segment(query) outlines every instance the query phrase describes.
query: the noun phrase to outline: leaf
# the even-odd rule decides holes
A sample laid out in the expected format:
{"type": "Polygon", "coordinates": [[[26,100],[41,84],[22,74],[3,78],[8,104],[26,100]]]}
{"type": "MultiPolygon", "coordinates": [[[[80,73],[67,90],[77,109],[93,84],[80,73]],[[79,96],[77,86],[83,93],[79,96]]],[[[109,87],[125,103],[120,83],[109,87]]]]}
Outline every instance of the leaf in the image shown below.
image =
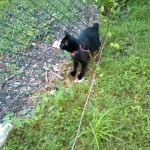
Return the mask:
{"type": "Polygon", "coordinates": [[[29,124],[30,123],[30,119],[28,118],[24,118],[23,121],[24,123],[28,123],[29,124]]]}
{"type": "Polygon", "coordinates": [[[50,111],[56,107],[56,106],[53,105],[49,107],[48,110],[49,111],[50,111]]]}
{"type": "Polygon", "coordinates": [[[117,4],[119,3],[114,2],[113,6],[114,4],[114,8],[119,5],[117,4]]]}
{"type": "Polygon", "coordinates": [[[118,50],[120,49],[120,45],[117,43],[111,43],[110,46],[118,50]]]}
{"type": "Polygon", "coordinates": [[[49,100],[50,99],[46,96],[44,96],[43,99],[44,102],[48,102],[49,100]]]}
{"type": "Polygon", "coordinates": [[[7,115],[3,118],[4,124],[3,122],[4,125],[10,122],[10,117],[11,116],[7,115]]]}
{"type": "Polygon", "coordinates": [[[60,70],[60,66],[57,64],[52,66],[54,70],[54,71],[58,72],[60,70]]]}
{"type": "Polygon", "coordinates": [[[112,37],[112,33],[109,31],[107,35],[108,35],[109,39],[110,38],[112,37]]]}
{"type": "Polygon", "coordinates": [[[37,121],[38,119],[39,121],[39,117],[35,116],[33,116],[33,119],[37,121]]]}
{"type": "Polygon", "coordinates": [[[37,112],[41,111],[40,110],[40,106],[38,105],[35,110],[37,112]]]}
{"type": "Polygon", "coordinates": [[[31,110],[29,109],[25,109],[20,112],[20,113],[24,115],[25,114],[29,112],[31,110]]]}
{"type": "Polygon", "coordinates": [[[59,41],[55,41],[52,46],[55,48],[60,49],[59,45],[62,43],[59,41]]]}
{"type": "Polygon", "coordinates": [[[65,82],[67,85],[71,85],[69,84],[71,83],[69,79],[66,79],[65,82]]]}
{"type": "Polygon", "coordinates": [[[45,23],[44,22],[43,27],[47,26],[47,23],[45,23]]]}
{"type": "Polygon", "coordinates": [[[21,118],[16,118],[12,120],[13,125],[20,128],[21,127],[23,127],[23,122],[21,118]]]}
{"type": "Polygon", "coordinates": [[[86,3],[86,0],[83,0],[83,3],[86,3]]]}
{"type": "Polygon", "coordinates": [[[54,95],[56,92],[56,90],[51,90],[50,93],[52,95],[54,95]]]}
{"type": "Polygon", "coordinates": [[[3,56],[0,56],[0,62],[3,58],[3,56]]]}
{"type": "Polygon", "coordinates": [[[100,9],[101,13],[102,12],[104,11],[104,7],[103,5],[100,9]]]}

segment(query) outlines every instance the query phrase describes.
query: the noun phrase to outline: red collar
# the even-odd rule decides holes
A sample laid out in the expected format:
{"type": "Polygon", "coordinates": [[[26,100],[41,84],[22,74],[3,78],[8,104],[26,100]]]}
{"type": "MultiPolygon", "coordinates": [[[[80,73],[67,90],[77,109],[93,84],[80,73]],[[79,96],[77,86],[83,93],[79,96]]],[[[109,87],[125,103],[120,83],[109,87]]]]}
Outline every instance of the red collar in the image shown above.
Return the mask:
{"type": "Polygon", "coordinates": [[[75,56],[75,52],[70,52],[70,56],[75,56]]]}
{"type": "Polygon", "coordinates": [[[70,51],[70,56],[74,56],[79,52],[86,52],[90,53],[90,50],[88,48],[87,50],[83,49],[81,45],[79,45],[79,47],[77,51],[71,52],[70,51]]]}

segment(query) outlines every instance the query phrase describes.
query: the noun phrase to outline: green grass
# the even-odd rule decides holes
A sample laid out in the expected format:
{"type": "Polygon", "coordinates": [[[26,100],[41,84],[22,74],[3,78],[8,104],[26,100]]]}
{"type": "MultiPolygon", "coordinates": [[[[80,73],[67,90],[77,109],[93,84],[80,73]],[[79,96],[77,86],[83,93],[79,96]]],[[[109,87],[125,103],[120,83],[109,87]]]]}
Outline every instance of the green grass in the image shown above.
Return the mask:
{"type": "MultiPolygon", "coordinates": [[[[121,19],[117,17],[112,18],[107,18],[107,22],[103,23],[100,28],[100,33],[104,34],[111,31],[112,36],[108,39],[107,44],[103,52],[102,61],[98,69],[95,82],[87,109],[85,113],[81,130],[76,145],[76,149],[81,150],[103,150],[134,149],[149,150],[150,144],[150,98],[149,94],[150,88],[150,79],[149,81],[150,67],[149,51],[150,45],[149,43],[150,31],[149,21],[150,3],[146,1],[138,1],[130,1],[127,14],[121,19]],[[119,48],[116,48],[109,45],[112,43],[119,43],[119,48]]],[[[72,83],[63,87],[59,87],[59,89],[54,96],[50,96],[49,91],[45,91],[36,96],[41,97],[41,101],[37,105],[35,113],[32,117],[25,120],[24,128],[16,128],[12,131],[3,148],[3,150],[17,149],[48,150],[66,150],[70,149],[79,123],[80,117],[90,84],[91,76],[92,78],[92,72],[89,68],[85,80],[87,82],[77,83],[79,84],[72,83]]],[[[96,65],[91,62],[88,67],[94,70],[96,65]]]]}

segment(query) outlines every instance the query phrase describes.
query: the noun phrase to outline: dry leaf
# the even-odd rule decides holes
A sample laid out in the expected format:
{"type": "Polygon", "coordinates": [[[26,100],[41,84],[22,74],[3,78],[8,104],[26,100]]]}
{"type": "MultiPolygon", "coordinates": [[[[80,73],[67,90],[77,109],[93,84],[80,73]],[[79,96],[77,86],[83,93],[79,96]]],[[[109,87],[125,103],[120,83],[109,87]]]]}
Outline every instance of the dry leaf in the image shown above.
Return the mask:
{"type": "Polygon", "coordinates": [[[70,80],[68,79],[66,79],[65,82],[67,85],[70,85],[70,80]]]}
{"type": "Polygon", "coordinates": [[[57,64],[52,66],[54,70],[54,71],[58,72],[60,70],[60,66],[57,64]]]}
{"type": "Polygon", "coordinates": [[[3,58],[3,56],[0,56],[0,60],[4,59],[3,58]]]}
{"type": "Polygon", "coordinates": [[[59,49],[61,48],[59,47],[61,43],[60,41],[55,41],[52,46],[53,47],[59,49]]]}

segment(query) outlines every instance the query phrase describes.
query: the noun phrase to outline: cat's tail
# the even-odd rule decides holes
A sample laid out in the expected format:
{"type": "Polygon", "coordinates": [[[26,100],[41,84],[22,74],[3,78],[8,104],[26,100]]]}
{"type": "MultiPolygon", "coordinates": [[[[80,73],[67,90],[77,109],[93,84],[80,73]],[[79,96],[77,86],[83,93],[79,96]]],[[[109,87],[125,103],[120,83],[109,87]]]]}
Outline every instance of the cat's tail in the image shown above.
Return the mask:
{"type": "Polygon", "coordinates": [[[99,28],[99,23],[94,23],[93,26],[94,29],[98,30],[99,28]]]}

